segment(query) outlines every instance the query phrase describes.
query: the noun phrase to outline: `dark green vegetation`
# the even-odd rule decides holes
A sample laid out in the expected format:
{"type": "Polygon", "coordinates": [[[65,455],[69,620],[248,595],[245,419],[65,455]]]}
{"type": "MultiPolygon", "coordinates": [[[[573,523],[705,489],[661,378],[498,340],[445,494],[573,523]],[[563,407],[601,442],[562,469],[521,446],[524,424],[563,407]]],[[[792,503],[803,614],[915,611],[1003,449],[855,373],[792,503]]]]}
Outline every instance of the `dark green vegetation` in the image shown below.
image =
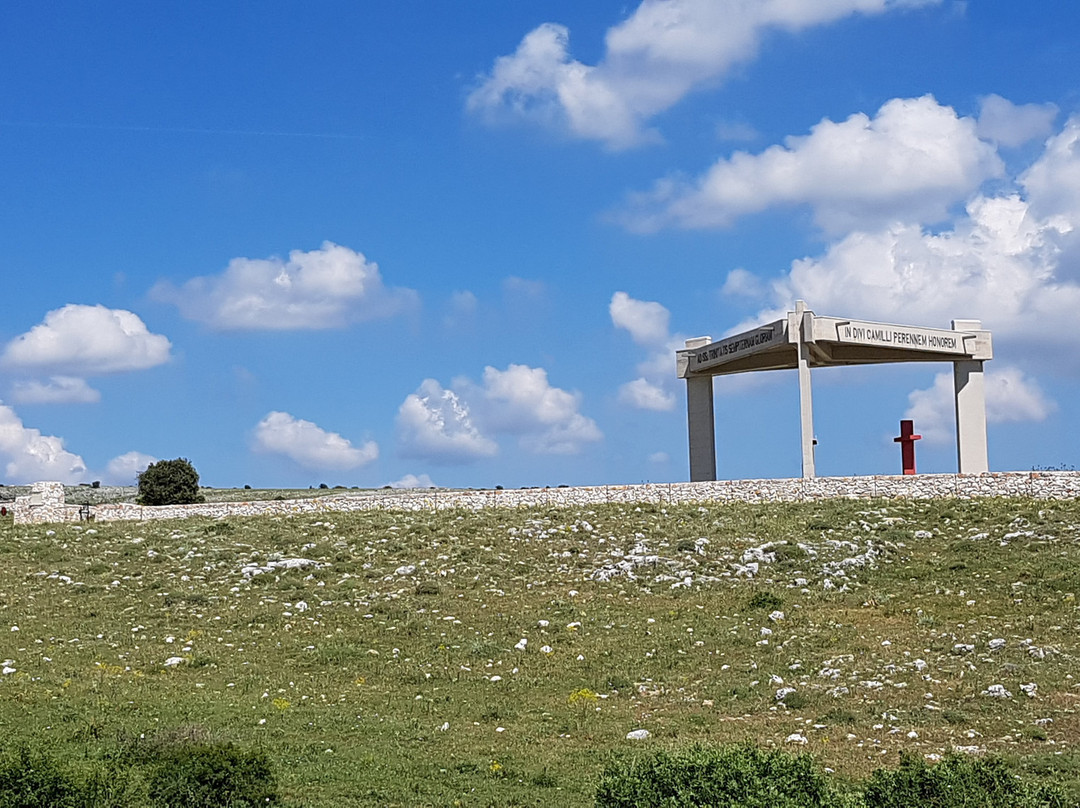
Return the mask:
{"type": "Polygon", "coordinates": [[[855,804],[852,795],[842,795],[830,784],[808,755],[792,755],[779,750],[763,750],[748,744],[724,747],[706,747],[696,744],[680,751],[670,752],[662,750],[647,756],[637,756],[612,762],[605,768],[598,787],[596,803],[598,808],[694,808],[701,805],[716,808],[833,808],[855,804]]]}
{"type": "Polygon", "coordinates": [[[898,769],[875,771],[865,788],[864,797],[866,808],[909,808],[914,805],[942,808],[966,808],[971,805],[989,808],[1064,808],[1076,804],[1066,799],[1061,789],[1051,785],[1026,783],[1017,777],[1000,758],[977,760],[951,755],[933,766],[910,754],[903,754],[898,769]]]}
{"type": "Polygon", "coordinates": [[[113,749],[103,759],[60,760],[61,755],[23,745],[7,753],[0,761],[0,808],[132,808],[152,805],[158,808],[254,808],[277,803],[275,781],[265,752],[243,752],[230,743],[199,741],[189,738],[164,738],[152,742],[136,739],[113,749]]]}
{"type": "Polygon", "coordinates": [[[597,791],[596,808],[781,808],[1030,808],[1065,808],[1071,804],[1057,786],[1022,782],[1000,757],[974,758],[951,754],[933,766],[909,753],[902,753],[899,768],[878,768],[866,782],[844,786],[831,783],[808,755],[797,755],[778,750],[764,750],[748,744],[712,748],[695,744],[674,752],[665,750],[613,760],[604,770],[597,791]]]}
{"type": "Polygon", "coordinates": [[[265,751],[245,752],[228,743],[198,743],[168,746],[151,757],[152,768],[147,779],[147,793],[152,804],[164,808],[252,808],[277,802],[276,783],[265,751]]]}
{"type": "Polygon", "coordinates": [[[138,489],[137,500],[138,504],[151,506],[189,504],[203,502],[199,487],[199,475],[190,461],[184,458],[179,458],[172,460],[162,460],[151,464],[138,475],[138,489]]]}
{"type": "MultiPolygon", "coordinates": [[[[967,760],[994,753],[1025,782],[1055,785],[1072,801],[1080,792],[1079,676],[1080,504],[986,499],[967,502],[854,501],[765,506],[597,506],[592,508],[338,514],[306,517],[18,527],[0,521],[0,720],[11,748],[45,749],[77,781],[111,765],[133,738],[191,737],[265,753],[283,807],[593,805],[604,769],[614,758],[752,742],[760,749],[812,755],[824,784],[848,796],[878,768],[898,769],[902,752],[929,763],[959,747],[967,760]],[[637,728],[652,734],[641,742],[626,739],[637,728]]],[[[149,784],[149,767],[128,767],[132,790],[149,784]]]]}

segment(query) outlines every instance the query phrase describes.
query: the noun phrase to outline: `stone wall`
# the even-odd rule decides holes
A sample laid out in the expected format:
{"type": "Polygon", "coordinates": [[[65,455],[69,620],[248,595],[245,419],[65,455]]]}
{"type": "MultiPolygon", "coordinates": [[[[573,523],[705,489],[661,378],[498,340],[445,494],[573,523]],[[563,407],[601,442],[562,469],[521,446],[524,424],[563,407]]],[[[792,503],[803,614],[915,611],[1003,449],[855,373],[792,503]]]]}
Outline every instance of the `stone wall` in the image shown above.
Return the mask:
{"type": "Polygon", "coordinates": [[[18,524],[29,523],[49,523],[79,521],[79,507],[66,505],[63,483],[43,481],[32,484],[30,494],[16,497],[13,508],[14,522],[18,524]]]}
{"type": "Polygon", "coordinates": [[[408,510],[537,506],[574,506],[610,503],[791,502],[839,498],[961,498],[1022,496],[1040,499],[1072,499],[1080,496],[1080,472],[1005,472],[974,475],[943,474],[937,475],[840,477],[721,481],[562,488],[463,491],[435,489],[334,495],[303,499],[164,506],[142,506],[131,504],[102,504],[85,507],[65,504],[63,484],[52,482],[35,483],[29,496],[16,498],[14,513],[15,524],[26,524],[78,521],[87,517],[96,521],[172,519],[200,516],[215,518],[242,516],[308,514],[379,509],[408,510]]]}

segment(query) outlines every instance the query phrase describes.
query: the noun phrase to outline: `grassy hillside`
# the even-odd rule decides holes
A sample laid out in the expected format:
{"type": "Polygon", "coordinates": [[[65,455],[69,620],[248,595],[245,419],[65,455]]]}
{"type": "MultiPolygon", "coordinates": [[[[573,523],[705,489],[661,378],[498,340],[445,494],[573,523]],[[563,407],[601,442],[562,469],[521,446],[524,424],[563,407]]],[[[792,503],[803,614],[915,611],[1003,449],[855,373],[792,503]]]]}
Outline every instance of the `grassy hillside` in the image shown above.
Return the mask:
{"type": "Polygon", "coordinates": [[[614,752],[693,742],[753,740],[811,753],[843,779],[896,763],[901,750],[935,757],[952,748],[1001,753],[1080,794],[1078,623],[1080,504],[985,499],[977,502],[839,502],[767,506],[746,505],[340,514],[333,517],[55,526],[0,526],[0,720],[9,746],[26,739],[77,757],[97,758],[139,738],[212,737],[268,751],[291,805],[590,805],[602,763],[614,752]],[[651,737],[633,742],[626,734],[641,728],[651,737]]]}

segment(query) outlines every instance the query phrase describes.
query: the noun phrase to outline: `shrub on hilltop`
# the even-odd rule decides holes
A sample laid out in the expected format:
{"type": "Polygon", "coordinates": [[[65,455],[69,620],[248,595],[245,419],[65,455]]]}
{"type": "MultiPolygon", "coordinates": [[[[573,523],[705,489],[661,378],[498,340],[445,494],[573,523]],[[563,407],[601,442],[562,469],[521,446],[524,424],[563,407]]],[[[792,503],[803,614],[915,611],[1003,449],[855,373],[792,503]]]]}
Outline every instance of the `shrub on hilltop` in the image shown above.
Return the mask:
{"type": "Polygon", "coordinates": [[[173,460],[164,460],[153,463],[138,475],[138,486],[137,503],[143,505],[167,505],[201,503],[205,499],[199,492],[199,475],[190,461],[184,458],[178,458],[173,460]]]}

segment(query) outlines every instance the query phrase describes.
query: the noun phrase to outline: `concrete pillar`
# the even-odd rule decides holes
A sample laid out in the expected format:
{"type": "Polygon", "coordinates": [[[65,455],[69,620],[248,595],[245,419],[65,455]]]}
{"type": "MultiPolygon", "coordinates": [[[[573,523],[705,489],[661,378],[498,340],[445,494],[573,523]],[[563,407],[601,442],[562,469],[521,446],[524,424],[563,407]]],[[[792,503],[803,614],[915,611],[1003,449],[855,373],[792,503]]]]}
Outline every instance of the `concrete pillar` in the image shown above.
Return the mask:
{"type": "Polygon", "coordinates": [[[983,360],[954,361],[954,379],[958,469],[960,474],[975,474],[989,471],[988,461],[983,360]]]}
{"type": "MultiPolygon", "coordinates": [[[[713,376],[687,377],[687,414],[689,445],[690,482],[716,480],[716,459],[713,381],[713,376]]],[[[710,337],[699,337],[685,341],[686,349],[694,349],[699,348],[712,342],[710,337]]]]}
{"type": "MultiPolygon", "coordinates": [[[[954,381],[958,468],[958,472],[964,474],[984,473],[989,471],[987,446],[983,360],[954,361],[954,381]]],[[[965,319],[953,319],[951,325],[953,330],[968,331],[981,331],[981,320],[965,319]]]]}
{"type": "Polygon", "coordinates": [[[789,332],[796,329],[798,337],[798,373],[800,400],[801,444],[801,466],[803,478],[815,478],[814,431],[813,424],[811,378],[809,365],[810,351],[807,338],[812,338],[812,312],[807,311],[805,302],[798,300],[794,316],[794,323],[790,323],[789,332]]]}

